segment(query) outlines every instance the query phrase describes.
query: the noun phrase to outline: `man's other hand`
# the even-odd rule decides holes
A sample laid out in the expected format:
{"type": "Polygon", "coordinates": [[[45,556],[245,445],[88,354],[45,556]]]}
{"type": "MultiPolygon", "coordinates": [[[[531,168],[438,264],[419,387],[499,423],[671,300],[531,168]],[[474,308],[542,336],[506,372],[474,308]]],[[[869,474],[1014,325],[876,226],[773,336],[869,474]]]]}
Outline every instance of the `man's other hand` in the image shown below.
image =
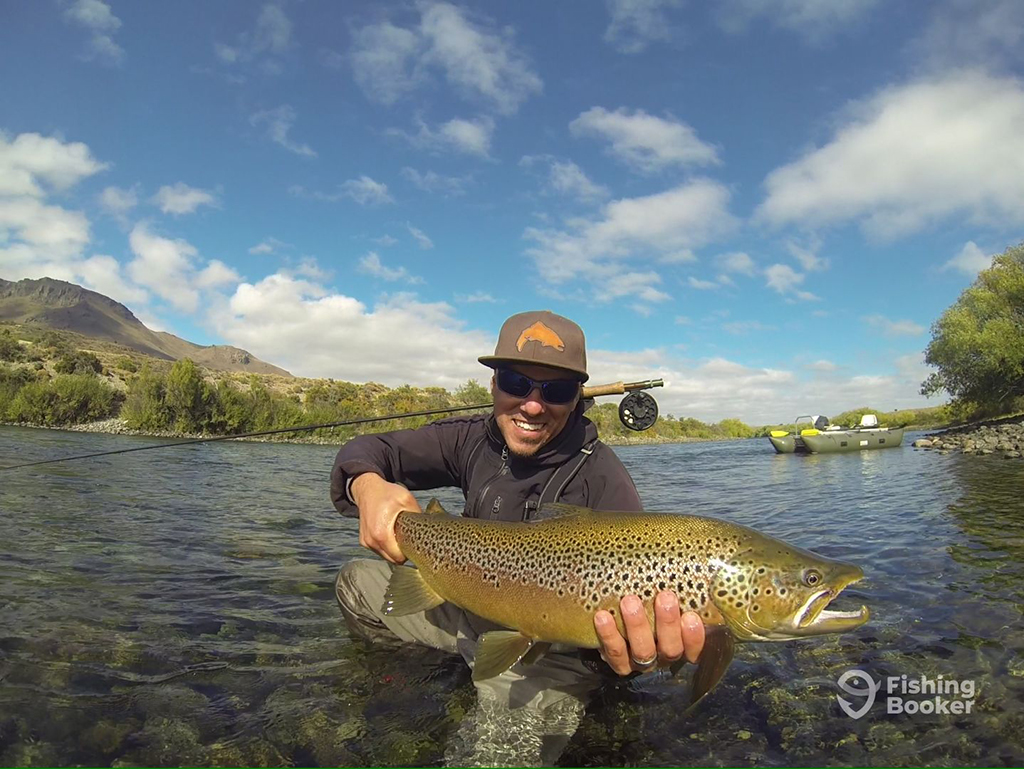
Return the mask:
{"type": "Polygon", "coordinates": [[[617,674],[626,675],[635,672],[647,672],[658,667],[667,667],[683,658],[692,663],[696,662],[703,648],[705,637],[704,624],[698,615],[691,611],[681,614],[677,596],[671,591],[662,591],[655,598],[655,628],[648,620],[642,601],[635,595],[624,596],[620,602],[620,610],[626,633],[625,637],[620,633],[610,612],[602,610],[594,615],[595,628],[599,639],[601,656],[617,674]]]}
{"type": "Polygon", "coordinates": [[[363,473],[355,478],[350,487],[351,496],[359,510],[359,544],[377,553],[390,562],[400,564],[406,560],[397,543],[394,531],[395,520],[401,511],[421,511],[420,505],[410,492],[402,485],[389,482],[375,473],[363,473]]]}

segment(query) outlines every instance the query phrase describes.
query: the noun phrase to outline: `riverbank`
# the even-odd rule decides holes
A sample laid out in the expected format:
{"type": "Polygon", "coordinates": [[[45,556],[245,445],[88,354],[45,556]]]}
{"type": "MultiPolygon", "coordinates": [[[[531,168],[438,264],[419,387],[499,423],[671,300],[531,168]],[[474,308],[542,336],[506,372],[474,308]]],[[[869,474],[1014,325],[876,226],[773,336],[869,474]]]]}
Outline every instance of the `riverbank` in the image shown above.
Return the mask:
{"type": "MultiPolygon", "coordinates": [[[[171,431],[143,431],[130,428],[125,419],[116,417],[87,423],[59,427],[55,426],[0,422],[0,425],[77,432],[160,438],[178,440],[194,440],[215,438],[269,443],[271,442],[316,445],[342,445],[350,439],[335,438],[305,434],[286,437],[280,435],[243,438],[234,438],[230,436],[201,434],[171,431]]],[[[638,434],[625,436],[611,435],[601,438],[606,444],[615,446],[684,443],[717,440],[729,440],[721,437],[711,438],[648,436],[638,434]]]]}
{"type": "Polygon", "coordinates": [[[998,454],[1007,459],[1024,459],[1024,415],[1017,415],[960,427],[951,428],[914,441],[913,448],[937,451],[941,453],[957,452],[972,455],[987,455],[998,454]]]}

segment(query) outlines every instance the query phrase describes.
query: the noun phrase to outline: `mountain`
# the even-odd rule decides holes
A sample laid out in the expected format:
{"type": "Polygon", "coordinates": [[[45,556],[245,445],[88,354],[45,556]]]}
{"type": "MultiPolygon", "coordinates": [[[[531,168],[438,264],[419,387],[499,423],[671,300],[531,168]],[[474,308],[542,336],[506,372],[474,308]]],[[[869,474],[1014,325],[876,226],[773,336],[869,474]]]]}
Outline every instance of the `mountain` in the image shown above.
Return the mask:
{"type": "Polygon", "coordinates": [[[212,370],[291,376],[289,372],[260,360],[245,350],[225,345],[200,346],[165,332],[154,332],[137,319],[129,309],[109,297],[68,282],[47,278],[34,280],[26,279],[16,282],[0,279],[0,320],[74,332],[89,337],[116,343],[150,356],[168,360],[177,360],[186,357],[212,370]]]}

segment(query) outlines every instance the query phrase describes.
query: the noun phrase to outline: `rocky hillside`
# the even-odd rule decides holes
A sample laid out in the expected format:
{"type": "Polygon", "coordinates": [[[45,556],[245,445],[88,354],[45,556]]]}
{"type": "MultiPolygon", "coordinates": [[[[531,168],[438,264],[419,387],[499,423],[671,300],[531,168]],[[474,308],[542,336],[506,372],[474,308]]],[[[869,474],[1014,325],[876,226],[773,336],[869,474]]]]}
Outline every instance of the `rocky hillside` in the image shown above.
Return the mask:
{"type": "Polygon", "coordinates": [[[147,355],[166,360],[178,360],[186,357],[207,368],[222,371],[291,376],[290,372],[260,360],[247,351],[229,346],[199,346],[169,333],[152,331],[136,318],[128,308],[108,297],[74,284],[49,278],[27,279],[15,282],[0,279],[0,321],[71,332],[121,345],[147,355]]]}

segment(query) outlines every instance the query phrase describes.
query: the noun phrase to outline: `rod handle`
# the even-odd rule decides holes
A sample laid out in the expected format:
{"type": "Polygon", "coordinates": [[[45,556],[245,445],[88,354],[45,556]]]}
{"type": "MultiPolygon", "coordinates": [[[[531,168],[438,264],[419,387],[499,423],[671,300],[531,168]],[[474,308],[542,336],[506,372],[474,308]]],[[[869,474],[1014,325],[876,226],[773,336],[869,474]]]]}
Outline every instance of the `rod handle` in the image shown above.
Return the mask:
{"type": "Polygon", "coordinates": [[[584,387],[582,393],[584,399],[600,396],[622,394],[629,391],[649,389],[664,386],[664,379],[657,379],[629,383],[625,383],[621,381],[607,384],[584,387]]]}

